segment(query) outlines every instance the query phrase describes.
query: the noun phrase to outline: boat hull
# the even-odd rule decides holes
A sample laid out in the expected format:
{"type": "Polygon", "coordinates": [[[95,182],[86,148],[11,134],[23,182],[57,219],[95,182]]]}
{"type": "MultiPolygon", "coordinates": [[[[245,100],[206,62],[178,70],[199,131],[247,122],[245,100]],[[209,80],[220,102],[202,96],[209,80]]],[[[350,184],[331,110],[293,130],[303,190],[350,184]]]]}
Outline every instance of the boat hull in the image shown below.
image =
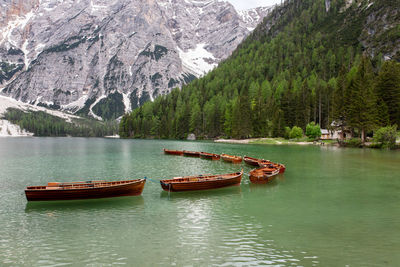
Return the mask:
{"type": "Polygon", "coordinates": [[[222,153],[221,158],[226,162],[237,164],[240,164],[242,161],[242,157],[235,156],[225,155],[227,154],[223,154],[222,153]]]}
{"type": "Polygon", "coordinates": [[[265,184],[269,183],[275,179],[279,173],[279,171],[280,170],[276,169],[265,171],[263,171],[263,168],[259,168],[250,172],[249,179],[253,184],[265,184]]]}
{"type": "Polygon", "coordinates": [[[183,154],[184,156],[191,157],[200,157],[200,152],[190,151],[185,151],[184,149],[183,154]]]}
{"type": "Polygon", "coordinates": [[[197,181],[187,182],[163,182],[167,180],[160,180],[162,189],[168,192],[179,192],[188,191],[207,190],[240,185],[242,177],[243,172],[241,172],[231,178],[227,179],[204,180],[200,177],[197,181]]]}
{"type": "Polygon", "coordinates": [[[246,164],[253,166],[259,166],[259,162],[260,160],[255,158],[245,157],[243,159],[246,164]]]}
{"type": "Polygon", "coordinates": [[[170,155],[176,155],[181,156],[183,155],[183,151],[176,150],[172,150],[164,149],[164,153],[170,155]]]}
{"type": "Polygon", "coordinates": [[[220,155],[216,154],[206,153],[200,153],[200,157],[204,159],[215,160],[220,160],[220,155]]]}
{"type": "Polygon", "coordinates": [[[102,187],[82,188],[50,189],[46,189],[46,186],[42,189],[29,189],[29,186],[25,191],[26,197],[28,201],[39,201],[62,200],[91,199],[102,198],[116,197],[127,196],[134,196],[141,195],[146,181],[144,178],[139,180],[132,180],[131,182],[118,185],[108,186],[102,187]]]}
{"type": "Polygon", "coordinates": [[[284,173],[286,169],[285,165],[280,163],[276,163],[268,161],[267,161],[263,160],[265,161],[260,161],[259,164],[260,167],[273,167],[279,169],[279,173],[284,173]]]}

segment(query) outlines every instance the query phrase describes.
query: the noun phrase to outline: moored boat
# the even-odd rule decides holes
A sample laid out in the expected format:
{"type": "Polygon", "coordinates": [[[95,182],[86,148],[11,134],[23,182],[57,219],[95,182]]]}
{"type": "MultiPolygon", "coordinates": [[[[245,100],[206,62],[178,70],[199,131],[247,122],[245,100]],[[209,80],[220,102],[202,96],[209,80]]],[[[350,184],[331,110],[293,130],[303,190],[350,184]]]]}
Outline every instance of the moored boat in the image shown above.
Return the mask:
{"type": "Polygon", "coordinates": [[[244,156],[243,159],[246,164],[254,166],[259,166],[259,161],[261,161],[261,159],[254,158],[246,156],[244,156]]]}
{"type": "Polygon", "coordinates": [[[221,157],[224,161],[234,163],[241,163],[242,161],[242,157],[238,156],[236,156],[225,154],[221,154],[221,157]]]}
{"type": "Polygon", "coordinates": [[[250,172],[249,178],[252,183],[257,184],[265,184],[274,180],[279,173],[279,169],[275,168],[267,167],[260,167],[262,168],[255,169],[251,171],[250,172]]]}
{"type": "Polygon", "coordinates": [[[64,200],[87,199],[101,198],[139,195],[142,193],[146,180],[144,179],[135,179],[137,180],[115,181],[108,182],[106,181],[98,181],[76,182],[66,183],[50,182],[45,186],[28,186],[25,190],[25,194],[28,201],[64,200]]]}
{"type": "Polygon", "coordinates": [[[279,169],[279,173],[284,173],[286,168],[284,164],[272,162],[268,160],[263,160],[259,161],[259,166],[262,167],[271,167],[279,169]]]}
{"type": "Polygon", "coordinates": [[[209,153],[205,152],[200,152],[200,157],[206,159],[216,160],[220,160],[220,155],[218,154],[209,153]]]}
{"type": "Polygon", "coordinates": [[[177,155],[181,156],[183,155],[183,151],[178,150],[174,150],[166,149],[164,148],[163,150],[165,154],[173,155],[177,155]]]}
{"type": "Polygon", "coordinates": [[[213,189],[236,185],[240,185],[243,173],[243,169],[242,171],[234,173],[217,175],[209,175],[189,176],[178,178],[163,180],[159,181],[163,190],[171,192],[189,191],[202,190],[213,189]]]}
{"type": "Polygon", "coordinates": [[[183,153],[184,156],[193,157],[200,157],[200,152],[192,151],[188,151],[184,150],[183,153]]]}

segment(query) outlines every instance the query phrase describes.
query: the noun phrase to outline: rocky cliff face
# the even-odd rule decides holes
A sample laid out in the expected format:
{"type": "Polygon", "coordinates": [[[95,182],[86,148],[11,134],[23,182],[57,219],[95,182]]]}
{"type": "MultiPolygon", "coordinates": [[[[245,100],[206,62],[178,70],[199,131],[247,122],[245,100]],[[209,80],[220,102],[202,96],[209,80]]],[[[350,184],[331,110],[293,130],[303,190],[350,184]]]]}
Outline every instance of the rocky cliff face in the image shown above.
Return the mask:
{"type": "Polygon", "coordinates": [[[113,119],[155,97],[192,80],[211,70],[223,59],[230,55],[235,48],[268,13],[271,9],[263,8],[239,12],[229,3],[216,0],[164,0],[160,1],[148,0],[59,0],[9,1],[2,2],[0,25],[0,87],[1,93],[27,103],[65,110],[80,114],[89,114],[97,118],[113,119]]]}

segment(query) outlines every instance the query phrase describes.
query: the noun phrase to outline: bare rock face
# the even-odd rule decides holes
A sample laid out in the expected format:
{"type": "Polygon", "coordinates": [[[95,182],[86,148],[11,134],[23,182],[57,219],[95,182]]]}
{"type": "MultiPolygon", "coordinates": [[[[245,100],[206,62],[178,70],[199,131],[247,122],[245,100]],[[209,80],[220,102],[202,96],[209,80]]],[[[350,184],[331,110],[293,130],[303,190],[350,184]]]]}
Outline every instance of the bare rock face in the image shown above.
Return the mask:
{"type": "Polygon", "coordinates": [[[114,119],[149,100],[153,100],[158,95],[169,93],[172,88],[178,87],[204,74],[213,68],[223,59],[229,56],[236,47],[269,12],[268,8],[237,12],[230,3],[216,0],[90,0],[46,0],[16,1],[6,0],[1,4],[0,33],[0,93],[28,103],[82,114],[89,114],[96,118],[114,119]]]}

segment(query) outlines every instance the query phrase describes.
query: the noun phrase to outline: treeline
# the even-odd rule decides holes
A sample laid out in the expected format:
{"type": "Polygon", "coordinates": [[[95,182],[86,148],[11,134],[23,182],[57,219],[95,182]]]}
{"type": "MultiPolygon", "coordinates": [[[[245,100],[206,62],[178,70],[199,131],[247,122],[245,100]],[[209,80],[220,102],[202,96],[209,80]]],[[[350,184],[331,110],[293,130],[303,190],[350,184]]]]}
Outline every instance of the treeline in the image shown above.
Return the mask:
{"type": "Polygon", "coordinates": [[[61,118],[49,114],[41,111],[33,111],[25,112],[17,109],[9,108],[4,116],[5,119],[13,123],[30,132],[34,133],[34,136],[63,136],[86,137],[103,137],[109,135],[115,135],[118,131],[118,123],[115,121],[102,122],[86,119],[75,119],[70,123],[61,118]]]}
{"type": "Polygon", "coordinates": [[[323,128],[329,128],[333,120],[352,129],[357,136],[381,126],[400,124],[400,84],[399,63],[392,61],[384,62],[382,54],[378,54],[373,58],[364,55],[363,49],[357,39],[360,33],[353,29],[355,20],[363,24],[363,19],[356,16],[367,15],[354,13],[357,6],[350,7],[346,12],[340,12],[343,1],[331,1],[332,7],[326,13],[324,1],[292,1],[280,9],[276,9],[270,17],[278,17],[276,22],[269,30],[265,30],[267,21],[260,25],[255,31],[233,54],[229,59],[221,63],[219,67],[202,78],[194,81],[180,90],[175,88],[169,95],[157,98],[153,103],[149,102],[122,118],[119,129],[120,137],[128,137],[185,138],[189,133],[194,133],[197,137],[212,138],[221,136],[237,138],[285,136],[285,127],[298,126],[305,130],[307,123],[316,122],[323,128]]]}

